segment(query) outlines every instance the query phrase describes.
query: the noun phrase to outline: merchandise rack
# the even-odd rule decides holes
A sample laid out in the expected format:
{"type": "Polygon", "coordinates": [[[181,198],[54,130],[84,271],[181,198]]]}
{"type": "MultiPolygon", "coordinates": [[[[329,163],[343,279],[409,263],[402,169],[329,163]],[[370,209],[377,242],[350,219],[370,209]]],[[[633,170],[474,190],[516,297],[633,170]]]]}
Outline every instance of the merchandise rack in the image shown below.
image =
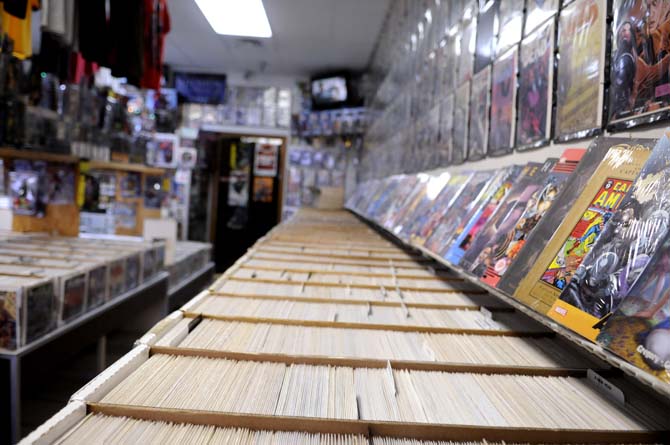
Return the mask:
{"type": "Polygon", "coordinates": [[[45,377],[45,373],[48,369],[48,364],[72,351],[81,349],[97,341],[97,360],[99,371],[105,368],[106,334],[125,325],[128,319],[137,314],[142,308],[155,306],[160,308],[161,317],[167,314],[167,272],[160,273],[120,296],[86,313],[69,323],[58,328],[41,338],[15,351],[0,350],[0,381],[3,385],[0,389],[0,443],[16,443],[20,437],[21,427],[21,411],[22,387],[45,377]]]}
{"type": "Polygon", "coordinates": [[[583,349],[622,371],[644,385],[651,388],[663,397],[670,398],[670,386],[664,383],[636,367],[595,343],[590,342],[577,334],[553,321],[547,317],[531,309],[500,290],[482,282],[462,269],[422,246],[402,240],[389,230],[352,209],[346,208],[356,217],[394,242],[421,254],[427,259],[432,260],[446,267],[468,282],[495,296],[517,310],[523,313],[583,349]]]}

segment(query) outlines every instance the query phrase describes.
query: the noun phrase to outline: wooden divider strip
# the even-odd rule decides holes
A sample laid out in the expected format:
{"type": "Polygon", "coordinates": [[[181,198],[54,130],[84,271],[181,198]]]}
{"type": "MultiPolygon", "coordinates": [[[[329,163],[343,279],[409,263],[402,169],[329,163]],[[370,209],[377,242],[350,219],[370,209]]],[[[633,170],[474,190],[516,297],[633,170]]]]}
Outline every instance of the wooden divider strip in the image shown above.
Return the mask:
{"type": "MultiPolygon", "coordinates": [[[[271,353],[252,353],[194,348],[153,346],[150,353],[152,355],[158,354],[223,359],[243,361],[281,363],[289,365],[299,364],[347,367],[358,368],[386,368],[390,362],[391,369],[461,373],[543,376],[566,377],[586,377],[588,368],[558,368],[527,366],[510,366],[482,364],[392,360],[361,358],[350,358],[319,356],[279,354],[271,353]]],[[[598,370],[599,375],[605,375],[609,370],[598,370]]]]}
{"type": "Polygon", "coordinates": [[[275,249],[269,250],[263,249],[262,245],[253,248],[255,251],[265,253],[288,254],[304,256],[312,256],[333,258],[346,259],[368,260],[387,261],[392,259],[396,262],[413,264],[418,263],[433,262],[429,260],[421,256],[415,255],[408,255],[410,258],[391,258],[370,256],[358,255],[336,254],[325,252],[304,252],[292,250],[275,249]]]}
{"type": "MultiPolygon", "coordinates": [[[[343,275],[369,277],[388,278],[393,278],[391,271],[387,274],[381,273],[377,273],[350,271],[337,271],[317,269],[310,269],[285,267],[263,266],[255,266],[242,263],[241,268],[251,270],[275,271],[279,272],[298,273],[310,273],[328,275],[343,275]]],[[[396,278],[401,279],[412,279],[430,281],[450,281],[465,282],[463,278],[457,276],[444,274],[433,276],[428,275],[396,274],[396,278]]]]}
{"type": "MultiPolygon", "coordinates": [[[[293,258],[289,259],[279,258],[273,258],[259,257],[254,254],[259,253],[270,256],[271,252],[261,252],[254,250],[250,250],[248,258],[253,259],[277,261],[285,261],[289,263],[293,261],[297,261],[308,264],[316,264],[328,267],[331,265],[337,265],[363,267],[389,267],[389,264],[387,260],[378,260],[371,258],[377,262],[348,262],[333,260],[315,260],[307,258],[293,258]]],[[[403,264],[399,266],[404,269],[410,269],[425,270],[427,266],[414,263],[403,264]]],[[[441,271],[447,271],[449,270],[440,264],[430,265],[435,269],[441,271]]],[[[296,257],[300,257],[300,254],[295,254],[296,257]]]]}
{"type": "Polygon", "coordinates": [[[367,252],[390,253],[406,253],[401,247],[384,247],[372,244],[367,247],[362,243],[357,242],[350,245],[340,242],[328,242],[327,240],[297,241],[290,241],[273,238],[270,238],[260,243],[264,245],[283,247],[307,247],[312,248],[329,247],[346,250],[367,252]]]}
{"type": "Polygon", "coordinates": [[[88,413],[120,417],[126,417],[143,420],[237,428],[247,428],[253,430],[286,431],[296,431],[317,434],[350,434],[414,439],[419,440],[468,441],[491,441],[513,443],[609,443],[613,444],[630,443],[650,443],[661,442],[667,439],[669,431],[628,431],[559,429],[515,427],[497,427],[474,425],[456,425],[402,422],[393,422],[329,419],[309,417],[272,416],[264,415],[231,413],[199,410],[189,410],[97,403],[87,403],[88,413]]]}
{"type": "MultiPolygon", "coordinates": [[[[355,283],[349,284],[318,281],[311,281],[303,282],[282,280],[258,278],[249,278],[230,276],[226,281],[232,281],[269,284],[288,285],[297,285],[309,287],[319,286],[324,287],[349,288],[368,289],[372,289],[376,290],[380,289],[380,285],[374,284],[365,284],[355,283]]],[[[424,287],[418,287],[399,285],[400,290],[416,292],[449,293],[464,293],[464,290],[454,289],[447,289],[424,287]]],[[[467,289],[466,292],[472,294],[483,294],[487,292],[472,285],[472,289],[467,289]]],[[[393,291],[393,288],[388,289],[393,291]]]]}
{"type": "Polygon", "coordinates": [[[533,338],[552,337],[556,334],[552,331],[521,331],[474,329],[452,328],[411,325],[397,325],[366,323],[357,323],[333,321],[307,320],[300,320],[254,317],[234,316],[225,316],[212,314],[189,312],[185,312],[183,317],[190,318],[194,318],[201,317],[214,320],[230,322],[236,322],[258,324],[272,324],[294,326],[330,328],[374,330],[409,332],[416,332],[473,335],[490,336],[528,337],[533,338]]]}

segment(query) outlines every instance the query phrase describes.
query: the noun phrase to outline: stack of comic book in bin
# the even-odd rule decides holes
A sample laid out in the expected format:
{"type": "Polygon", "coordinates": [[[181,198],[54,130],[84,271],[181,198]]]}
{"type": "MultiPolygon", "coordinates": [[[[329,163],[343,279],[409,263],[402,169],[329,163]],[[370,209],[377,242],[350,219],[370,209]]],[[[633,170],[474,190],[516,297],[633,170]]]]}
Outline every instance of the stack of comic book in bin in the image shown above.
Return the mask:
{"type": "Polygon", "coordinates": [[[93,309],[133,289],[163,270],[165,253],[164,242],[140,242],[54,237],[43,234],[24,234],[2,233],[0,243],[0,349],[14,350],[27,345],[48,333],[93,309]]]}
{"type": "Polygon", "coordinates": [[[212,253],[212,245],[207,243],[188,241],[178,241],[175,246],[174,261],[165,267],[169,274],[168,281],[169,287],[176,286],[191,275],[202,269],[210,262],[212,253]]]}
{"type": "Polygon", "coordinates": [[[670,166],[670,132],[659,139],[598,138],[586,149],[568,149],[558,158],[495,170],[434,174],[402,175],[361,183],[346,204],[349,209],[384,228],[405,242],[440,257],[448,264],[511,296],[525,305],[593,341],[670,385],[670,166]]]}

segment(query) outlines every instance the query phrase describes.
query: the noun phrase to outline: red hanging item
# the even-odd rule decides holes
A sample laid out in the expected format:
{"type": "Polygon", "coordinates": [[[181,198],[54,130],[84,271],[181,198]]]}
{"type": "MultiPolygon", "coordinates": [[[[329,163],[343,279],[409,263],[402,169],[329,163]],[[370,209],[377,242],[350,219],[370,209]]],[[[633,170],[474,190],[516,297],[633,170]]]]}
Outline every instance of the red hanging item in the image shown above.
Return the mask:
{"type": "Polygon", "coordinates": [[[145,12],[145,33],[144,70],[141,85],[143,88],[159,90],[163,64],[163,57],[165,37],[170,32],[170,18],[166,0],[144,0],[145,12]]]}

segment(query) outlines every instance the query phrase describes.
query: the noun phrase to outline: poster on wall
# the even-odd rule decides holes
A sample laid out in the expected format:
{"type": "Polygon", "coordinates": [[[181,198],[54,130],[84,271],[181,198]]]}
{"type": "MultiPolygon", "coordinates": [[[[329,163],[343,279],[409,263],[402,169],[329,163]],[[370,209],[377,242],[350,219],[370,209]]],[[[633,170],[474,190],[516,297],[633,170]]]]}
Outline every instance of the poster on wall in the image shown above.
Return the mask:
{"type": "Polygon", "coordinates": [[[272,144],[264,144],[258,143],[255,145],[254,166],[254,176],[276,177],[278,170],[278,156],[279,146],[272,144]]]}
{"type": "Polygon", "coordinates": [[[564,142],[572,139],[588,137],[598,133],[602,127],[603,111],[607,18],[607,0],[582,0],[563,8],[560,14],[558,43],[559,53],[557,73],[556,118],[554,140],[564,142]]]}
{"type": "Polygon", "coordinates": [[[667,29],[670,25],[670,2],[663,1],[629,0],[614,0],[613,11],[610,82],[609,101],[609,128],[620,129],[660,120],[670,115],[670,77],[668,73],[670,68],[670,41],[667,29]]]}
{"type": "Polygon", "coordinates": [[[550,21],[522,41],[520,56],[520,74],[518,108],[517,148],[521,150],[532,148],[542,145],[550,139],[551,133],[553,75],[554,71],[553,61],[554,43],[554,21],[550,21]]]}
{"type": "Polygon", "coordinates": [[[454,94],[453,138],[452,143],[451,160],[451,164],[462,164],[467,159],[468,147],[468,123],[469,111],[470,81],[457,88],[454,94]]]}
{"type": "Polygon", "coordinates": [[[255,177],[253,183],[253,201],[261,203],[273,203],[273,195],[274,179],[271,177],[264,177],[255,177]]]}
{"type": "Polygon", "coordinates": [[[249,196],[249,172],[246,170],[236,170],[230,172],[229,180],[228,195],[227,201],[229,206],[234,207],[247,207],[249,196]]]}
{"type": "Polygon", "coordinates": [[[514,47],[500,57],[493,65],[492,81],[490,131],[488,153],[493,156],[506,154],[511,152],[514,146],[516,122],[517,71],[518,67],[518,48],[514,47]]]}
{"type": "Polygon", "coordinates": [[[471,90],[469,123],[470,122],[468,147],[469,146],[468,160],[472,161],[481,159],[486,156],[488,144],[489,126],[490,95],[491,81],[491,67],[487,67],[474,76],[471,90]]]}

